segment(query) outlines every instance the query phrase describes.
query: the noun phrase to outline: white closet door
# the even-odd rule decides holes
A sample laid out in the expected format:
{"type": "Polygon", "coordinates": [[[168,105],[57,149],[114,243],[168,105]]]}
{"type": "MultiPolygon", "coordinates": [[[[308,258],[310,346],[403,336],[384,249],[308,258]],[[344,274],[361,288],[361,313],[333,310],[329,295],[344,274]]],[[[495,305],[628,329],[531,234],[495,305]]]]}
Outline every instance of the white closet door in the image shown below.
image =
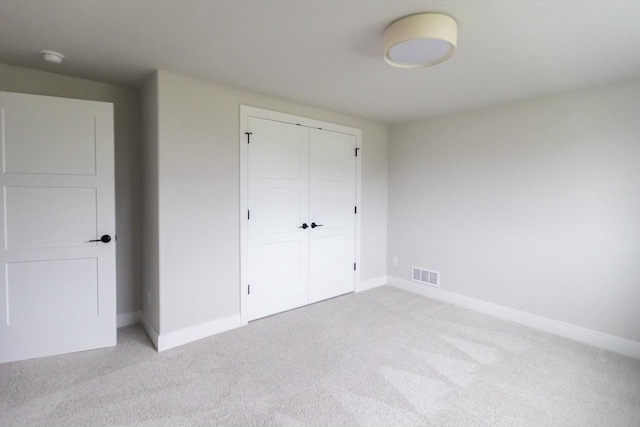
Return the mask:
{"type": "Polygon", "coordinates": [[[249,321],[308,304],[308,231],[298,227],[308,221],[309,191],[308,183],[309,177],[308,161],[309,155],[309,128],[275,121],[249,117],[248,129],[251,133],[248,148],[248,203],[250,218],[248,222],[249,291],[249,321]]]}
{"type": "Polygon", "coordinates": [[[0,131],[2,146],[0,153],[0,187],[3,193],[0,202],[0,363],[116,345],[115,230],[115,216],[113,140],[113,106],[105,103],[0,92],[0,131]],[[112,240],[107,243],[89,241],[99,239],[103,235],[109,235],[112,240]]]}
{"type": "Polygon", "coordinates": [[[311,226],[309,234],[309,303],[311,303],[354,291],[355,281],[354,263],[355,259],[355,231],[356,165],[355,150],[356,138],[352,135],[316,129],[310,129],[310,216],[311,226]]]}

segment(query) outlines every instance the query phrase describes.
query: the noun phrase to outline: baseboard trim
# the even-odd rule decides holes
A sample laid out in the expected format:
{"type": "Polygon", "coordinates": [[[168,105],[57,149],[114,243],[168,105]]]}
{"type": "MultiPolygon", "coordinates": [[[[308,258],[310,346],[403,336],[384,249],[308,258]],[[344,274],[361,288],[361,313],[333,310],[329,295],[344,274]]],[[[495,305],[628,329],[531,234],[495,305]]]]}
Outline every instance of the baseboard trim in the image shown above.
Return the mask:
{"type": "Polygon", "coordinates": [[[360,292],[375,288],[383,285],[387,284],[387,276],[380,276],[375,278],[364,280],[359,282],[356,287],[355,292],[360,292]]]}
{"type": "MultiPolygon", "coordinates": [[[[241,319],[239,314],[238,314],[196,325],[165,334],[157,334],[157,341],[151,338],[159,353],[160,352],[201,339],[236,328],[241,326],[241,319]]],[[[154,332],[155,330],[151,328],[154,332]]]]}
{"type": "Polygon", "coordinates": [[[117,315],[117,328],[121,328],[129,326],[136,324],[141,323],[142,317],[142,311],[134,311],[136,312],[121,313],[117,315]]]}
{"type": "Polygon", "coordinates": [[[619,337],[536,315],[474,298],[436,288],[429,287],[388,275],[386,283],[397,288],[433,299],[467,308],[493,316],[518,323],[529,327],[547,332],[589,345],[632,357],[640,359],[640,343],[619,337]]]}
{"type": "Polygon", "coordinates": [[[143,313],[141,317],[141,323],[150,340],[151,340],[157,351],[158,349],[158,337],[159,335],[151,323],[143,313]]]}

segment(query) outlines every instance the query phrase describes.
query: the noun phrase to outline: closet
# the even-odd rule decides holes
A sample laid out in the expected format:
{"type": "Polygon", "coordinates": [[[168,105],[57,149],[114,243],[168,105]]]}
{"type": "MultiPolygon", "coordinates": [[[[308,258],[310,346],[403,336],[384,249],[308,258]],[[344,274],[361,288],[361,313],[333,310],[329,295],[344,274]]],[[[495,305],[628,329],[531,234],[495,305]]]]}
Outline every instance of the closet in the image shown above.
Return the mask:
{"type": "Polygon", "coordinates": [[[241,197],[246,204],[246,213],[242,211],[243,231],[241,309],[243,320],[249,321],[354,291],[357,267],[357,186],[359,130],[243,106],[241,120],[243,177],[241,197]]]}

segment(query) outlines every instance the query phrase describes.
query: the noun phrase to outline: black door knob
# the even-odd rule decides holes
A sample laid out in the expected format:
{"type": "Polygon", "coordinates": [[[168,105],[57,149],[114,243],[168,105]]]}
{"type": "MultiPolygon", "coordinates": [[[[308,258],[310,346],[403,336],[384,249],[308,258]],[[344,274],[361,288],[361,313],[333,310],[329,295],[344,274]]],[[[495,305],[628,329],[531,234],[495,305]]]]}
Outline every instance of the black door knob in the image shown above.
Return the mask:
{"type": "Polygon", "coordinates": [[[314,222],[311,223],[311,228],[321,227],[324,225],[320,224],[317,224],[314,222]]]}
{"type": "Polygon", "coordinates": [[[297,228],[307,229],[309,226],[305,223],[302,224],[302,225],[297,228]]]}
{"type": "Polygon", "coordinates": [[[97,242],[108,243],[113,239],[108,235],[102,235],[100,239],[92,240],[88,241],[91,242],[97,242]]]}

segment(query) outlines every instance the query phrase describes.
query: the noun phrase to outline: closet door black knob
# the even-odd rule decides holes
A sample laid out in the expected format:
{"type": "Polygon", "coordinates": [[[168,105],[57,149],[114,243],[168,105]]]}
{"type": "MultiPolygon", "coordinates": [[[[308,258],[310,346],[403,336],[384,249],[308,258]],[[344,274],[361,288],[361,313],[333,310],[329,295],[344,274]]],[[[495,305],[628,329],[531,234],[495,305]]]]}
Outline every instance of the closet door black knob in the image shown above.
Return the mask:
{"type": "Polygon", "coordinates": [[[305,229],[309,227],[306,223],[303,223],[302,225],[297,228],[300,228],[305,229]]]}
{"type": "Polygon", "coordinates": [[[113,239],[108,235],[104,235],[99,239],[91,240],[88,242],[97,242],[108,243],[113,239]]]}
{"type": "Polygon", "coordinates": [[[312,222],[311,227],[312,228],[321,227],[324,225],[320,224],[316,224],[315,222],[312,222]]]}

